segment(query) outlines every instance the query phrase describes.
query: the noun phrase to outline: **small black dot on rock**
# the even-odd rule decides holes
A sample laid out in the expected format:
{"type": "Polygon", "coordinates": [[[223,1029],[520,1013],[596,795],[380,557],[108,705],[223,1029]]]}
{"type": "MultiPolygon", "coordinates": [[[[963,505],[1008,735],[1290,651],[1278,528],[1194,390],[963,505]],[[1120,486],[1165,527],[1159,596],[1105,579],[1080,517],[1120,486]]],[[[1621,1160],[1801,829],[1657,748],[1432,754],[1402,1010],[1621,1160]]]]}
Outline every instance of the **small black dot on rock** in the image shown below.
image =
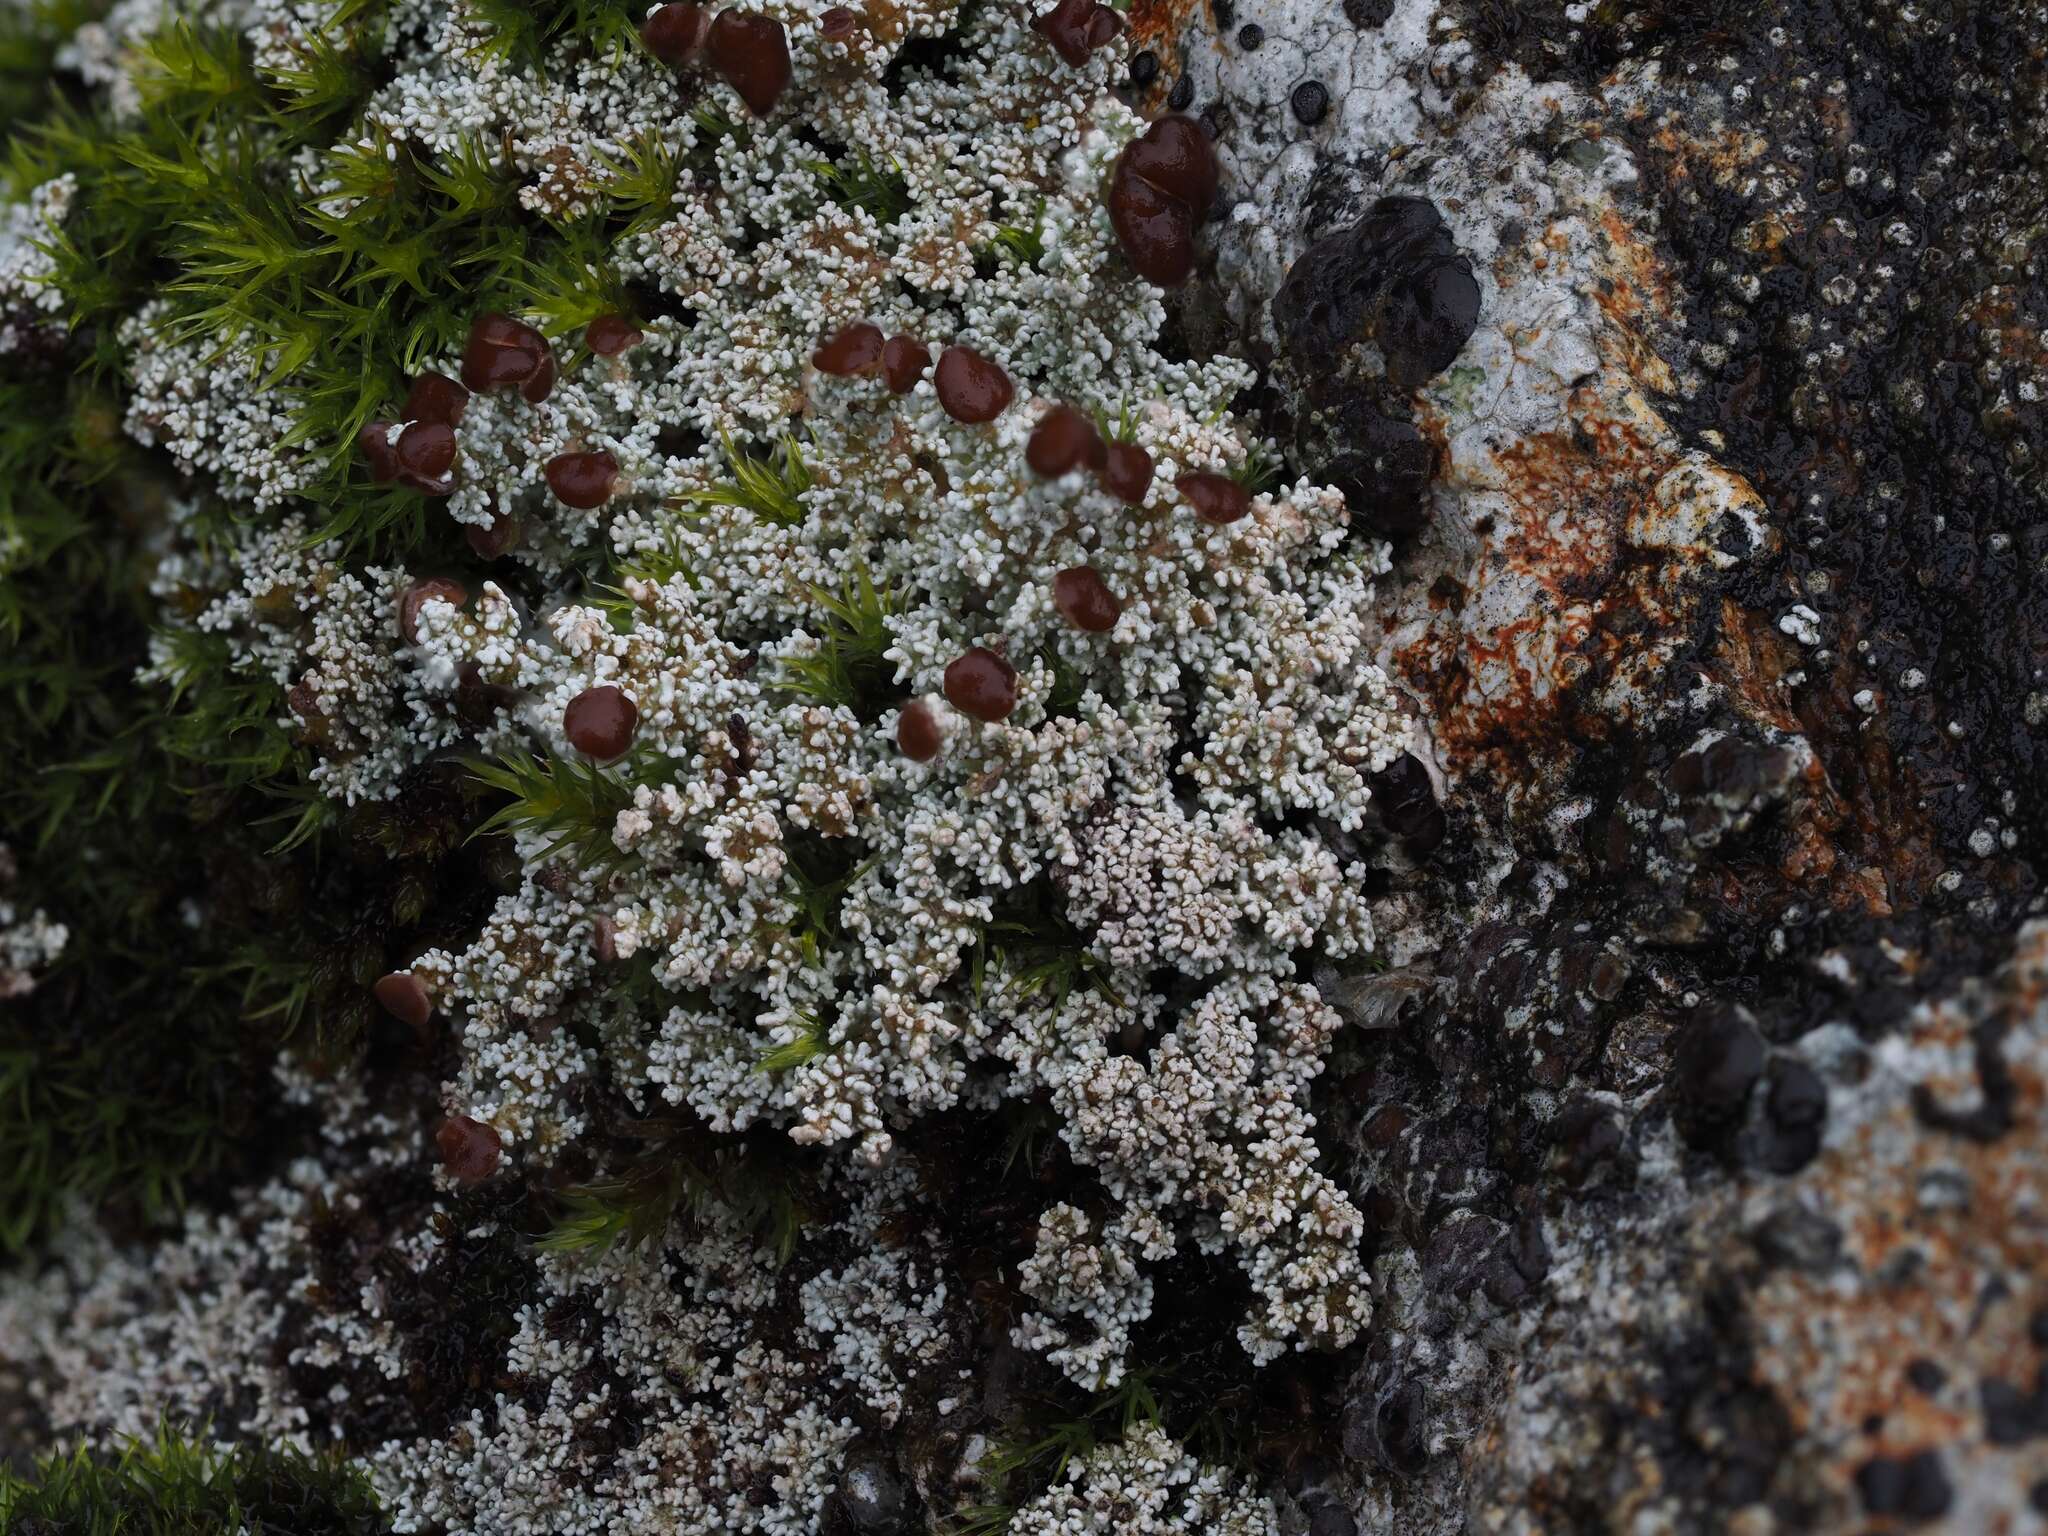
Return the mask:
{"type": "Polygon", "coordinates": [[[1328,90],[1318,81],[1306,81],[1296,87],[1291,95],[1290,102],[1293,113],[1302,124],[1312,126],[1320,122],[1326,115],[1329,103],[1328,90]]]}
{"type": "Polygon", "coordinates": [[[1213,142],[1221,136],[1222,122],[1215,108],[1204,109],[1200,117],[1200,124],[1206,135],[1213,142]]]}
{"type": "Polygon", "coordinates": [[[1159,63],[1157,54],[1150,50],[1142,50],[1129,61],[1129,77],[1132,84],[1142,87],[1148,85],[1158,75],[1159,63]]]}
{"type": "Polygon", "coordinates": [[[1987,1440],[1994,1445],[2013,1446],[2048,1432],[2048,1371],[2043,1371],[2037,1381],[2037,1390],[2030,1395],[2001,1378],[1989,1377],[1980,1382],[1980,1401],[1985,1420],[1987,1440]]]}
{"type": "Polygon", "coordinates": [[[1855,1479],[1865,1510],[1872,1515],[1893,1515],[1915,1524],[1940,1517],[1948,1511],[1953,1495],[1937,1452],[1923,1451],[1907,1458],[1873,1458],[1858,1469],[1855,1479]]]}
{"type": "Polygon", "coordinates": [[[1391,17],[1394,7],[1394,0],[1345,0],[1344,9],[1346,17],[1353,25],[1363,28],[1377,28],[1391,17]]]}
{"type": "Polygon", "coordinates": [[[1238,39],[1239,46],[1247,51],[1256,50],[1261,46],[1265,38],[1263,27],[1255,23],[1249,23],[1239,30],[1238,39]]]}
{"type": "Polygon", "coordinates": [[[1212,0],[1212,9],[1219,31],[1228,30],[1233,23],[1235,12],[1234,0],[1212,0]]]}
{"type": "Polygon", "coordinates": [[[1947,1379],[1947,1372],[1936,1362],[1923,1357],[1913,1360],[1906,1368],[1906,1378],[1915,1389],[1924,1395],[1932,1396],[1940,1391],[1947,1379]]]}
{"type": "Polygon", "coordinates": [[[1184,75],[1176,81],[1169,94],[1167,101],[1169,109],[1177,112],[1186,110],[1193,98],[1193,83],[1190,77],[1184,75]]]}

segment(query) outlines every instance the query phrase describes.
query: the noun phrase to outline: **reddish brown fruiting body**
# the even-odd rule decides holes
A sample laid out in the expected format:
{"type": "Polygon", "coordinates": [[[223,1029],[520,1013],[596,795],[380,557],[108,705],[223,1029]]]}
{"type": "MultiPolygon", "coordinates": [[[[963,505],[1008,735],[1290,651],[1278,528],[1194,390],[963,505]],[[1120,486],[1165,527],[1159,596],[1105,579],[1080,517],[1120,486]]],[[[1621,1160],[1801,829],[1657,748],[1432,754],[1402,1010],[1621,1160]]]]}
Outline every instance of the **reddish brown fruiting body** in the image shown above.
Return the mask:
{"type": "Polygon", "coordinates": [[[500,512],[495,514],[488,525],[464,524],[464,535],[469,546],[478,557],[485,560],[497,559],[521,542],[524,527],[519,520],[500,512]]]}
{"type": "Polygon", "coordinates": [[[1000,722],[1012,712],[1017,700],[1017,671],[1008,661],[993,651],[983,647],[974,647],[948,665],[944,674],[943,684],[945,696],[953,706],[971,717],[986,723],[1000,722]]]}
{"type": "Polygon", "coordinates": [[[1040,477],[1055,478],[1082,464],[1099,469],[1106,461],[1105,445],[1093,424],[1080,412],[1067,405],[1056,405],[1040,418],[1028,440],[1025,454],[1027,465],[1040,477]]]}
{"type": "Polygon", "coordinates": [[[1078,67],[1085,64],[1093,51],[1114,39],[1121,32],[1122,22],[1115,11],[1096,0],[1059,0],[1052,10],[1035,18],[1030,25],[1045,37],[1058,55],[1068,64],[1078,67]]]}
{"type": "Polygon", "coordinates": [[[557,499],[573,508],[588,510],[602,505],[611,495],[619,473],[619,464],[607,450],[565,452],[549,460],[543,467],[544,477],[557,499]]]}
{"type": "Polygon", "coordinates": [[[400,484],[429,495],[447,495],[455,488],[451,471],[455,462],[457,447],[454,430],[444,422],[423,420],[404,427],[395,444],[388,444],[398,468],[397,478],[400,484]]]}
{"type": "Polygon", "coordinates": [[[624,314],[613,313],[600,316],[590,322],[586,328],[584,339],[586,347],[595,355],[610,357],[619,355],[645,340],[644,333],[624,314]]]}
{"type": "Polygon", "coordinates": [[[358,433],[358,444],[370,468],[373,480],[380,484],[396,483],[431,496],[445,496],[454,490],[454,478],[447,472],[454,462],[455,446],[452,430],[439,423],[416,424],[405,429],[398,445],[390,440],[395,423],[381,420],[368,423],[358,433]]]}
{"type": "Polygon", "coordinates": [[[514,689],[487,681],[476,663],[465,661],[458,670],[454,701],[457,718],[478,730],[492,724],[499,712],[511,710],[519,697],[514,689]]]}
{"type": "Polygon", "coordinates": [[[885,381],[890,391],[896,394],[907,393],[913,388],[931,363],[930,350],[922,343],[908,336],[899,334],[890,338],[883,348],[883,369],[885,381]]]}
{"type": "Polygon", "coordinates": [[[1137,443],[1118,443],[1108,444],[1099,477],[1104,488],[1128,505],[1139,505],[1143,503],[1154,477],[1155,467],[1151,455],[1137,443]]]}
{"type": "Polygon", "coordinates": [[[467,1116],[453,1116],[442,1122],[436,1133],[436,1144],[444,1166],[460,1183],[473,1184],[489,1178],[498,1168],[502,1153],[502,1141],[495,1128],[467,1116]]]}
{"type": "Polygon", "coordinates": [[[1204,522],[1219,526],[1237,522],[1250,511],[1251,497],[1246,488],[1225,475],[1205,471],[1186,474],[1176,478],[1175,486],[1204,522]]]}
{"type": "Polygon", "coordinates": [[[358,446],[368,464],[372,478],[376,483],[387,484],[395,481],[399,473],[399,465],[389,440],[390,421],[376,420],[366,424],[358,433],[358,446]]]}
{"type": "Polygon", "coordinates": [[[844,42],[851,38],[856,30],[858,18],[852,10],[843,6],[832,6],[821,15],[819,22],[820,37],[829,42],[844,42]]]}
{"type": "Polygon", "coordinates": [[[757,117],[769,114],[791,79],[792,68],[785,30],[780,20],[728,8],[719,13],[709,29],[707,48],[709,58],[757,117]]]}
{"type": "Polygon", "coordinates": [[[990,422],[1006,408],[1015,394],[1010,378],[999,365],[967,347],[956,345],[945,348],[939,358],[934,376],[935,391],[942,408],[958,422],[976,424],[990,422]]]}
{"type": "Polygon", "coordinates": [[[386,974],[374,984],[372,990],[375,1000],[395,1019],[417,1032],[423,1031],[431,1020],[433,1009],[430,997],[421,982],[409,970],[386,974]]]}
{"type": "Polygon", "coordinates": [[[455,426],[460,420],[469,399],[469,390],[438,372],[426,372],[415,378],[397,421],[378,420],[366,424],[358,433],[358,443],[377,483],[397,483],[430,496],[448,495],[455,487],[451,472],[456,456],[455,426]],[[392,434],[403,424],[395,441],[392,434]]]}
{"type": "Polygon", "coordinates": [[[1162,117],[1121,153],[1112,177],[1109,198],[1112,227],[1128,260],[1141,276],[1168,288],[1188,280],[1194,268],[1194,229],[1215,201],[1219,175],[1214,151],[1202,127],[1192,119],[1177,115],[1162,117]]]}
{"type": "Polygon", "coordinates": [[[323,744],[332,736],[329,721],[319,705],[316,689],[304,677],[287,692],[287,706],[302,726],[301,739],[312,744],[323,744]]]}
{"type": "Polygon", "coordinates": [[[642,41],[651,53],[672,67],[680,68],[694,61],[704,48],[711,26],[711,13],[702,6],[679,1],[661,6],[648,17],[641,29],[642,41]]]}
{"type": "Polygon", "coordinates": [[[602,685],[585,690],[572,698],[564,710],[563,727],[570,744],[579,752],[598,761],[609,761],[622,755],[630,746],[637,724],[637,708],[633,701],[616,686],[602,685]]]}
{"type": "Polygon", "coordinates": [[[1076,628],[1089,633],[1105,633],[1114,628],[1122,610],[1122,603],[1108,587],[1099,573],[1089,566],[1083,565],[1059,571],[1054,578],[1054,604],[1063,617],[1076,628]]]}
{"type": "Polygon", "coordinates": [[[615,964],[619,957],[617,946],[617,923],[608,915],[601,914],[595,919],[593,935],[593,952],[601,964],[615,964]]]}
{"type": "Polygon", "coordinates": [[[942,733],[934,712],[923,700],[915,700],[905,705],[900,714],[897,729],[897,744],[904,755],[914,761],[927,762],[936,757],[942,744],[942,733]]]}
{"type": "Polygon", "coordinates": [[[473,323],[463,357],[462,382],[472,393],[516,387],[524,399],[536,403],[548,397],[557,377],[556,361],[547,341],[535,328],[496,312],[480,315],[473,323]]]}
{"type": "Polygon", "coordinates": [[[1182,115],[1169,115],[1156,120],[1139,139],[1128,145],[1120,158],[1139,177],[1194,209],[1198,214],[1205,213],[1213,203],[1219,187],[1219,168],[1210,140],[1198,121],[1182,115]]]}
{"type": "Polygon", "coordinates": [[[443,599],[460,609],[468,600],[468,594],[460,584],[449,579],[436,577],[414,582],[401,593],[397,607],[397,624],[400,635],[407,645],[418,644],[417,624],[421,608],[430,600],[443,599]]]}
{"type": "Polygon", "coordinates": [[[885,345],[881,331],[873,324],[858,322],[843,328],[817,348],[812,355],[812,365],[821,372],[843,377],[871,372],[884,361],[885,345]]]}
{"type": "Polygon", "coordinates": [[[459,424],[470,397],[470,391],[441,373],[430,371],[415,377],[400,417],[404,421],[440,423],[452,428],[459,424]]]}

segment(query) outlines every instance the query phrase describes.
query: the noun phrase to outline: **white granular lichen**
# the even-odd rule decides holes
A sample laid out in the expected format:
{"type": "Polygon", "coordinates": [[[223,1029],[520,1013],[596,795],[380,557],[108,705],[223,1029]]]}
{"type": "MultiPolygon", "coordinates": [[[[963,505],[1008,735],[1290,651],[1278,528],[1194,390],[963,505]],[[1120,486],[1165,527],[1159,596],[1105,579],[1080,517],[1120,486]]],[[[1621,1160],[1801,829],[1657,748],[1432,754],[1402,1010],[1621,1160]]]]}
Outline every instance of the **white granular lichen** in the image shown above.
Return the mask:
{"type": "Polygon", "coordinates": [[[1154,1425],[1141,1424],[1129,1429],[1119,1441],[1095,1448],[1076,1460],[1054,1487],[1018,1511],[1008,1528],[1014,1536],[1278,1536],[1281,1526],[1269,1501],[1233,1485],[1227,1474],[1204,1466],[1154,1425]]]}
{"type": "MultiPolygon", "coordinates": [[[[821,38],[826,0],[776,0],[795,74],[774,113],[753,117],[723,80],[563,43],[535,68],[498,49],[475,10],[401,0],[383,20],[380,86],[342,144],[292,156],[288,174],[332,216],[349,211],[337,159],[488,162],[538,218],[572,222],[602,208],[635,155],[679,158],[674,195],[603,252],[593,279],[649,297],[636,346],[607,358],[555,338],[565,372],[545,401],[479,393],[459,420],[453,494],[423,506],[441,536],[512,520],[522,537],[471,590],[399,618],[402,595],[436,571],[366,563],[314,535],[329,443],[307,440],[301,398],[243,349],[184,336],[156,304],[120,324],[130,432],[194,478],[154,584],[166,612],[149,675],[176,686],[199,648],[279,687],[319,789],[340,802],[387,801],[454,752],[588,773],[564,727],[566,705],[594,686],[619,688],[638,712],[632,751],[598,773],[601,822],[518,830],[519,873],[476,932],[412,962],[455,1048],[442,1106],[495,1129],[511,1180],[585,1168],[595,1104],[788,1135],[840,1203],[819,1239],[836,1258],[785,1282],[728,1211],[640,1251],[542,1259],[493,1405],[367,1456],[399,1529],[810,1531],[854,1422],[892,1423],[956,1362],[941,1257],[877,1236],[894,1209],[916,1203],[898,1143],[939,1112],[1047,1100],[1071,1155],[1101,1182],[1101,1210],[1048,1203],[1015,1335],[1089,1389],[1121,1379],[1130,1327],[1151,1309],[1150,1268],[1189,1248],[1236,1264],[1254,1297],[1238,1336],[1253,1359],[1351,1342],[1369,1314],[1358,1210],[1319,1169],[1307,1096],[1339,1021],[1301,976],[1373,949],[1353,839],[1368,826],[1369,781],[1408,745],[1372,610],[1389,555],[1325,486],[1262,483],[1268,451],[1229,409],[1255,374],[1234,358],[1168,355],[1161,293],[1133,275],[1112,236],[1101,185],[1143,122],[1110,92],[1115,50],[1069,67],[1034,33],[1023,1],[857,5],[849,42],[821,38]],[[928,372],[905,392],[812,369],[812,349],[851,321],[984,354],[1015,382],[1015,400],[990,424],[955,421],[928,372]],[[1025,443],[1054,403],[1097,415],[1156,464],[1143,504],[1129,507],[1084,471],[1044,480],[1025,467],[1025,443]],[[947,665],[978,645],[1015,665],[1015,711],[984,724],[944,701],[947,665]],[[833,666],[835,607],[869,598],[882,643],[865,691],[803,689],[833,666]],[[1060,614],[1054,576],[1086,563],[1122,602],[1109,633],[1082,632],[1060,614]],[[603,507],[569,508],[548,487],[550,459],[600,449],[620,468],[603,507]],[[1199,470],[1256,483],[1248,516],[1220,528],[1196,518],[1173,482],[1199,470]],[[901,206],[833,200],[819,143],[901,180],[901,206]],[[782,508],[730,495],[740,456],[800,455],[782,508]],[[910,707],[932,712],[942,747],[921,763],[896,744],[910,707]],[[945,33],[954,58],[942,71],[897,56],[945,33]]],[[[407,1345],[378,1280],[307,1288],[313,1232],[367,1209],[362,1169],[430,1168],[431,1139],[287,1072],[293,1102],[366,1121],[250,1197],[240,1228],[203,1216],[153,1259],[101,1251],[45,1286],[110,1322],[57,1347],[52,1423],[107,1435],[159,1404],[253,1435],[308,1437],[327,1413],[294,1393],[324,1370],[403,1378],[407,1345]],[[179,1277],[175,1309],[146,1301],[148,1265],[179,1277]]],[[[1020,1517],[1022,1530],[1271,1531],[1272,1512],[1151,1433],[1135,1432],[1020,1517]],[[1143,1525],[1072,1524],[1117,1508],[1120,1479],[1135,1490],[1143,1525]]],[[[263,0],[206,11],[247,34],[259,72],[289,77],[335,18],[325,4],[263,0]]],[[[165,14],[156,0],[129,0],[74,40],[67,62],[132,112],[136,48],[165,14]]],[[[384,1262],[422,1273],[449,1244],[450,1176],[438,1173],[439,1209],[386,1236],[384,1262]]],[[[16,218],[61,219],[61,188],[16,218]]]]}
{"type": "Polygon", "coordinates": [[[40,909],[23,910],[8,894],[17,876],[17,863],[10,846],[0,842],[0,1002],[27,996],[37,986],[38,974],[60,957],[70,939],[69,929],[40,909]]]}
{"type": "Polygon", "coordinates": [[[58,323],[65,299],[56,282],[56,264],[47,248],[59,235],[77,190],[76,177],[66,174],[34,188],[25,201],[0,205],[0,357],[19,351],[28,340],[32,325],[58,323]]]}
{"type": "MultiPolygon", "coordinates": [[[[639,714],[612,824],[584,829],[582,862],[548,851],[555,828],[520,834],[525,875],[468,946],[427,953],[413,966],[462,1044],[446,1105],[493,1126],[519,1170],[551,1163],[584,1131],[592,1086],[691,1110],[718,1132],[762,1125],[881,1164],[904,1129],[937,1110],[1050,1088],[1076,1154],[1114,1178],[1119,1252],[1139,1268],[1185,1241],[1235,1256],[1260,1298],[1241,1335],[1252,1354],[1349,1341],[1365,1314],[1355,1209],[1318,1173],[1302,1093],[1330,1033],[1300,961],[1364,955],[1374,938],[1341,837],[1364,826],[1370,778],[1403,749],[1407,730],[1378,667],[1372,601],[1387,549],[1355,532],[1341,496],[1306,481],[1259,493],[1242,522],[1213,528],[1194,517],[1172,485],[1190,471],[1246,472],[1259,447],[1227,410],[1251,372],[1230,358],[1175,362],[1157,348],[1164,307],[1116,251],[1099,185],[1141,121],[1107,92],[1108,56],[1073,70],[1032,34],[1026,5],[863,10],[852,44],[819,40],[820,5],[782,4],[796,75],[776,113],[756,120],[712,77],[695,117],[651,60],[558,58],[545,75],[475,49],[468,13],[401,4],[391,18],[392,75],[347,152],[451,156],[488,143],[538,212],[569,217],[598,203],[630,148],[657,143],[690,159],[672,211],[610,250],[615,275],[667,294],[684,313],[649,317],[629,352],[575,362],[545,402],[479,394],[460,420],[456,491],[427,515],[522,524],[522,544],[468,603],[425,602],[413,636],[400,635],[394,605],[417,571],[350,568],[291,511],[317,461],[293,441],[290,390],[258,388],[247,364],[167,339],[155,310],[130,320],[131,429],[269,520],[171,560],[158,584],[247,667],[283,685],[321,786],[348,801],[395,795],[411,771],[454,748],[575,760],[562,711],[591,686],[622,688],[639,714]],[[810,369],[811,349],[853,320],[991,357],[1018,386],[1014,403],[987,426],[955,422],[926,376],[907,393],[810,369]],[[1042,481],[1022,459],[1033,424],[1056,401],[1118,421],[1157,464],[1144,506],[1127,507],[1082,471],[1042,481]],[[876,719],[788,686],[833,641],[825,595],[858,593],[882,593],[892,702],[876,719]],[[982,725],[943,702],[946,665],[977,644],[1003,651],[1019,671],[1016,710],[982,725]],[[900,174],[905,205],[889,219],[827,197],[809,128],[900,174]],[[717,497],[736,453],[771,454],[792,433],[808,479],[791,517],[717,497]],[[621,467],[615,495],[595,512],[562,506],[541,473],[556,454],[602,449],[621,467]],[[1085,562],[1123,601],[1111,633],[1086,634],[1060,617],[1052,577],[1085,562]],[[955,67],[883,80],[897,46],[958,28],[955,67]],[[917,699],[941,721],[942,752],[919,764],[896,747],[898,711],[917,699]],[[608,986],[599,939],[621,963],[651,971],[661,1007],[628,1008],[608,986]],[[1210,985],[1178,1021],[1149,978],[1167,969],[1210,985]],[[1186,1071],[1228,1080],[1241,1105],[1186,1094],[1186,1071]],[[1086,985],[1050,1012],[1047,964],[1086,985]],[[588,580],[609,559],[624,569],[601,603],[588,580]],[[1104,1060],[1104,1041],[1129,1034],[1141,1053],[1104,1060]],[[1170,1147],[1172,1168],[1116,1148],[1170,1147]]],[[[1078,1354],[1053,1313],[1132,1310],[1137,1282],[1110,1279],[1092,1307],[1069,1279],[1026,1333],[1091,1385],[1122,1370],[1105,1336],[1078,1354]]],[[[259,57],[286,59],[319,10],[268,6],[250,14],[259,57]]],[[[178,676],[176,636],[159,643],[157,672],[178,676]]]]}

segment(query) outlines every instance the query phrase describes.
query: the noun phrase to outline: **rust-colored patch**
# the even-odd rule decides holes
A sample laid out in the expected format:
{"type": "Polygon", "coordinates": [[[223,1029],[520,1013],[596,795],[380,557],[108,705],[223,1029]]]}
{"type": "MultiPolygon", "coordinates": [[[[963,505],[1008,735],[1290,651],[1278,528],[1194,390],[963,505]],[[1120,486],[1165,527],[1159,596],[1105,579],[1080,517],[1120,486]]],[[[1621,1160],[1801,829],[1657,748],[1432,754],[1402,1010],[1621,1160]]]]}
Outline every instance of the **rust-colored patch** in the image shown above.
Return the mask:
{"type": "Polygon", "coordinates": [[[1861,891],[1871,910],[1880,914],[1903,902],[1917,904],[1946,867],[1927,808],[1927,795],[1905,779],[1895,761],[1888,733],[1853,702],[1858,676],[1843,659],[1827,673],[1793,694],[1798,726],[1812,744],[1827,774],[1826,795],[1841,812],[1831,831],[1839,847],[1862,872],[1861,891]]]}
{"type": "MultiPolygon", "coordinates": [[[[1498,512],[1482,536],[1469,580],[1440,579],[1427,596],[1439,619],[1391,658],[1403,681],[1430,704],[1435,748],[1453,776],[1491,770],[1502,784],[1527,778],[1531,763],[1556,768],[1580,743],[1605,737],[1615,723],[1577,700],[1642,661],[1642,635],[1667,633],[1680,623],[1687,605],[1679,593],[1665,591],[1660,566],[1631,559],[1621,533],[1673,456],[1649,444],[1635,423],[1600,417],[1591,391],[1581,391],[1578,434],[1550,433],[1509,444],[1496,454],[1498,512]],[[1523,597],[1522,611],[1509,617],[1483,611],[1508,591],[1523,597]]],[[[1425,409],[1418,422],[1432,441],[1443,442],[1447,424],[1425,409]]]]}
{"type": "Polygon", "coordinates": [[[1135,0],[1125,18],[1129,52],[1153,51],[1162,65],[1150,84],[1139,93],[1138,107],[1151,116],[1161,111],[1178,71],[1176,62],[1181,51],[1181,39],[1192,29],[1199,31],[1204,25],[1206,8],[1203,0],[1135,0]]]}

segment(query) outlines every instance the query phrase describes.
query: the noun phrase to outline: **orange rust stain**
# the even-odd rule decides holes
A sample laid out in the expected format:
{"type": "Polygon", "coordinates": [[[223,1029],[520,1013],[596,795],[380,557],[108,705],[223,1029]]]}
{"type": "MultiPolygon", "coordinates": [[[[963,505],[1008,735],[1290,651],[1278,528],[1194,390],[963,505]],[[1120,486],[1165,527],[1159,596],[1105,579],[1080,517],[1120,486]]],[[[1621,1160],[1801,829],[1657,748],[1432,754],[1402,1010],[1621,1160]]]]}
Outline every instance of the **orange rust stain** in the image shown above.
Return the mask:
{"type": "MultiPolygon", "coordinates": [[[[1201,25],[1204,13],[1203,0],[1135,0],[1125,18],[1127,32],[1133,51],[1148,48],[1165,57],[1176,51],[1180,39],[1189,29],[1201,25]]],[[[1165,87],[1163,79],[1154,88],[1163,94],[1165,87]]]]}
{"type": "MultiPolygon", "coordinates": [[[[1576,750],[1576,743],[1604,736],[1612,724],[1576,706],[1574,684],[1613,673],[1625,650],[1606,621],[1619,605],[1667,619],[1644,583],[1620,578],[1619,531],[1670,458],[1649,448],[1633,424],[1598,420],[1587,403],[1581,437],[1550,433],[1509,445],[1495,456],[1504,477],[1505,520],[1482,536],[1477,568],[1510,571],[1532,593],[1527,612],[1507,622],[1458,626],[1454,617],[1471,599],[1467,588],[1443,581],[1430,593],[1430,605],[1449,620],[1403,649],[1394,660],[1411,687],[1433,704],[1438,746],[1456,772],[1487,765],[1509,775],[1576,750]]],[[[1425,410],[1419,424],[1432,441],[1443,442],[1444,424],[1425,410]]]]}

